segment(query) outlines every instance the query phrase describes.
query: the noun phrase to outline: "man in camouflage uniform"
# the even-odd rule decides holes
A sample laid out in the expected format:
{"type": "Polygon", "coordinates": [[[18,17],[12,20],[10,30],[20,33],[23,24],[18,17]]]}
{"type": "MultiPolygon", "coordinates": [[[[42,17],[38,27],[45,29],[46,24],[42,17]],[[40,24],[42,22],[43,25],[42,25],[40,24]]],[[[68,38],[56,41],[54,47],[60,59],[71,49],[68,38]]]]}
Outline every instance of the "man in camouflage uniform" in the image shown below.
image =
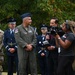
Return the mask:
{"type": "Polygon", "coordinates": [[[2,48],[3,46],[3,37],[4,33],[0,28],[0,75],[2,75],[2,71],[3,71],[2,65],[4,60],[4,56],[2,48]]]}
{"type": "Polygon", "coordinates": [[[26,68],[27,61],[29,63],[30,67],[30,69],[31,75],[37,75],[37,67],[36,60],[35,49],[34,51],[36,44],[36,35],[34,30],[33,27],[30,26],[32,22],[31,18],[31,14],[30,13],[26,13],[22,15],[21,15],[23,23],[22,21],[22,24],[17,27],[15,31],[15,37],[18,47],[18,52],[19,66],[18,65],[19,69],[19,75],[27,75],[26,68]]]}

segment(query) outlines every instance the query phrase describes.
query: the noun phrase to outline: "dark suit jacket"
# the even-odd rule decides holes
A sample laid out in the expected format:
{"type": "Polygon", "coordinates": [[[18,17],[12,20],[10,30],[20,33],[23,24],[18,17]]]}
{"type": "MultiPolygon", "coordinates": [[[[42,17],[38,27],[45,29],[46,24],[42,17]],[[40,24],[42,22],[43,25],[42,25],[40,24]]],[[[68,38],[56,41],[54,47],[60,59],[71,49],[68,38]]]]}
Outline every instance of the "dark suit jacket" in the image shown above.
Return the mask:
{"type": "Polygon", "coordinates": [[[14,34],[12,34],[10,33],[10,29],[6,30],[4,33],[4,37],[3,41],[5,49],[6,49],[7,55],[12,56],[13,56],[17,54],[17,45],[15,39],[14,34]],[[14,53],[10,53],[9,48],[15,48],[15,52],[14,53]]]}

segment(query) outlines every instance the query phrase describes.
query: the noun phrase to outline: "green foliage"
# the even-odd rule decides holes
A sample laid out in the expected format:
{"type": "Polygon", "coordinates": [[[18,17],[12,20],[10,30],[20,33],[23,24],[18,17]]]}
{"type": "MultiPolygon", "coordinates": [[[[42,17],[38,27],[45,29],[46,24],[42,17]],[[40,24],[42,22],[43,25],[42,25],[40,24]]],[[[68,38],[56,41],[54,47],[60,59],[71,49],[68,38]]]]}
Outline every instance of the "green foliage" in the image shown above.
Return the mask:
{"type": "Polygon", "coordinates": [[[73,0],[62,0],[64,1],[60,0],[17,0],[19,1],[15,0],[0,0],[0,21],[4,24],[6,24],[4,25],[3,24],[2,26],[3,29],[3,30],[7,28],[6,23],[7,23],[7,19],[10,17],[15,17],[17,20],[17,24],[20,24],[21,22],[21,20],[20,15],[26,12],[31,12],[33,16],[32,15],[33,22],[33,26],[40,27],[38,26],[42,23],[48,24],[49,26],[49,22],[50,18],[55,17],[57,17],[60,21],[61,24],[64,20],[68,19],[75,20],[74,16],[75,16],[74,10],[75,6],[75,1],[73,0]],[[4,26],[5,26],[4,28],[3,26],[4,26]]]}
{"type": "Polygon", "coordinates": [[[21,22],[21,20],[20,15],[26,12],[31,12],[32,14],[33,26],[37,27],[39,30],[40,25],[43,23],[47,24],[48,25],[49,25],[49,21],[52,17],[56,17],[58,18],[60,22],[59,24],[63,23],[66,19],[75,20],[75,16],[74,18],[75,14],[75,9],[74,11],[75,7],[75,1],[73,0],[0,0],[0,28],[3,30],[7,29],[8,25],[7,27],[7,20],[9,17],[13,17],[17,19],[17,24],[18,26],[21,22]]]}

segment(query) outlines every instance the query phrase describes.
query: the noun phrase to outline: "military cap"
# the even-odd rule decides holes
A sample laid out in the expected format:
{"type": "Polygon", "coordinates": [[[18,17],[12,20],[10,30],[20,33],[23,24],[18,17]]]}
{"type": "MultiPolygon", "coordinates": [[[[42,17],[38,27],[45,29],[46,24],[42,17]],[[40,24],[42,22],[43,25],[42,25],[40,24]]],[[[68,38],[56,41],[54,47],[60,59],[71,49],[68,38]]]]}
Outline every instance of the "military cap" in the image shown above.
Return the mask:
{"type": "Polygon", "coordinates": [[[47,25],[43,24],[41,25],[41,29],[47,29],[47,25]]]}
{"type": "Polygon", "coordinates": [[[15,24],[16,23],[16,19],[14,18],[9,18],[8,21],[8,23],[15,24]]]}
{"type": "Polygon", "coordinates": [[[21,15],[21,17],[22,19],[26,17],[31,17],[31,13],[25,13],[21,15]]]}

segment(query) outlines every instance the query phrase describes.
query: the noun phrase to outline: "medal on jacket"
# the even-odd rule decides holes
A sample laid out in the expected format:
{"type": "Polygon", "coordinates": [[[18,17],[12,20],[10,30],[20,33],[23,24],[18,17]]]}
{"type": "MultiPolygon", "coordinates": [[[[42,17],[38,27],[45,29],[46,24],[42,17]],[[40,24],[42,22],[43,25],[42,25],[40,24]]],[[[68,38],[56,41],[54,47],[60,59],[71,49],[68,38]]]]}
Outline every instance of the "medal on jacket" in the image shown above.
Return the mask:
{"type": "Polygon", "coordinates": [[[16,33],[18,33],[18,29],[16,27],[15,32],[16,33]]]}

